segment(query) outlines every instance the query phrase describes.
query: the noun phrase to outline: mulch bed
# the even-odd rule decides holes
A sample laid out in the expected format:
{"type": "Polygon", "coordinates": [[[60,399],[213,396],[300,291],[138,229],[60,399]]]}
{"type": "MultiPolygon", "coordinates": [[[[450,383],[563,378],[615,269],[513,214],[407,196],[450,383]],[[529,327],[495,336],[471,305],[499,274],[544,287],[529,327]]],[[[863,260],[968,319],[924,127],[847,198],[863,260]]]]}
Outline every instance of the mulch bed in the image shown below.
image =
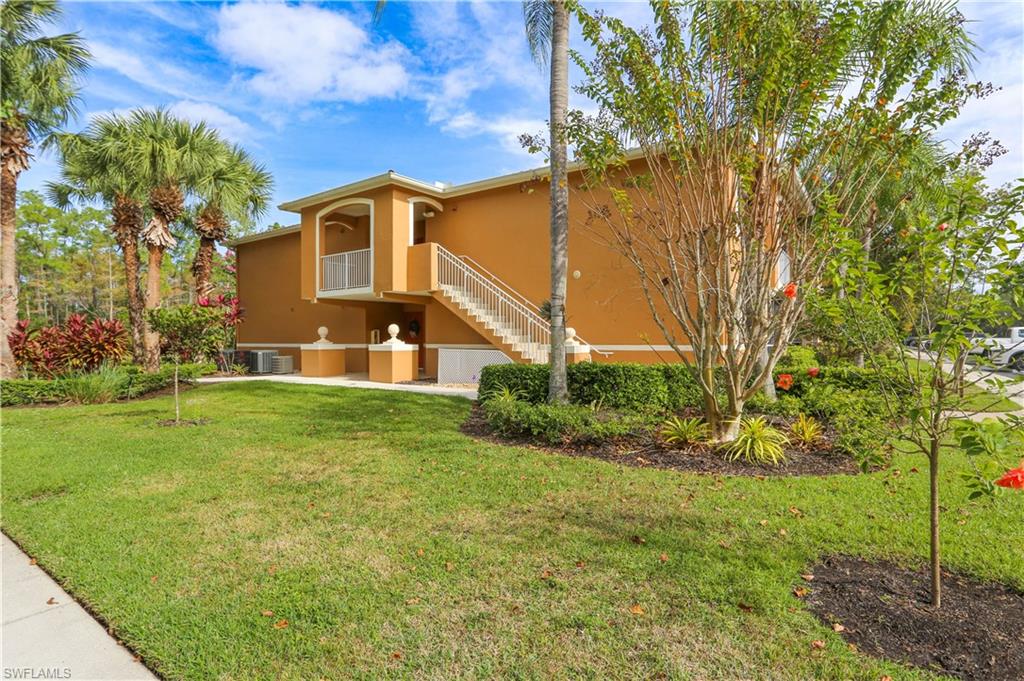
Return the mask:
{"type": "Polygon", "coordinates": [[[979,582],[968,577],[943,571],[942,605],[937,610],[930,605],[928,568],[911,570],[886,561],[870,561],[860,558],[840,555],[825,558],[814,570],[806,601],[810,610],[862,652],[967,680],[1018,681],[1024,677],[1024,594],[1005,585],[979,582]]]}
{"type": "Polygon", "coordinates": [[[180,421],[176,421],[173,419],[166,419],[160,420],[156,423],[160,426],[170,427],[179,426],[183,427],[188,426],[198,426],[208,424],[211,420],[208,418],[200,418],[198,419],[181,419],[180,421]]]}
{"type": "Polygon", "coordinates": [[[646,468],[656,468],[716,475],[751,476],[762,477],[821,476],[841,474],[856,474],[860,470],[852,458],[829,450],[808,451],[797,448],[786,449],[786,461],[778,466],[753,464],[742,461],[727,461],[723,454],[708,446],[696,445],[685,448],[669,448],[652,435],[642,435],[586,446],[553,446],[547,443],[529,438],[507,438],[494,433],[486,421],[482,407],[477,403],[461,428],[462,432],[473,437],[498,444],[525,447],[568,455],[594,458],[618,464],[646,468]]]}

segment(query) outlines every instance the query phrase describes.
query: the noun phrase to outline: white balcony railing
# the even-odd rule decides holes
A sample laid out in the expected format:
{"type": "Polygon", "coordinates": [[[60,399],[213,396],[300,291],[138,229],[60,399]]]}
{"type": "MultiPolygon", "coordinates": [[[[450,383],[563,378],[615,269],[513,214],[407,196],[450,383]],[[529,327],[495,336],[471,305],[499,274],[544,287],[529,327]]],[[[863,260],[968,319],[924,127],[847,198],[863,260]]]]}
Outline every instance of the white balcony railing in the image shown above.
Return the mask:
{"type": "Polygon", "coordinates": [[[371,287],[371,267],[372,249],[367,249],[358,250],[322,256],[321,261],[322,282],[321,291],[332,291],[367,288],[371,287]]]}

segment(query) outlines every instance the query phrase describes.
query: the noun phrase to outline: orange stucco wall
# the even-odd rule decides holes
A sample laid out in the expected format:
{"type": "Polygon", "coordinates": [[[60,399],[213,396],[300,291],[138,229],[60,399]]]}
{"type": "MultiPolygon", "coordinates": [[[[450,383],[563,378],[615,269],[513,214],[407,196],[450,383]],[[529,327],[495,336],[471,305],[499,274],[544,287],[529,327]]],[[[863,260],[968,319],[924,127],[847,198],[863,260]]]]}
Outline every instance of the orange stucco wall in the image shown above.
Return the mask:
{"type": "MultiPolygon", "coordinates": [[[[409,200],[414,194],[393,184],[348,197],[337,198],[301,209],[301,232],[239,244],[239,294],[250,315],[238,334],[240,343],[298,343],[315,341],[317,325],[329,326],[331,341],[367,344],[371,329],[379,329],[384,340],[388,323],[403,323],[401,303],[316,298],[318,289],[314,274],[318,255],[367,248],[374,241],[374,293],[397,292],[427,293],[437,276],[431,271],[433,242],[459,255],[468,256],[539,306],[549,296],[548,184],[540,179],[454,197],[436,198],[444,208],[425,220],[425,245],[409,246],[409,200]],[[351,199],[372,202],[372,214],[345,217],[355,229],[318,225],[318,219],[351,199]],[[319,228],[320,252],[316,252],[316,235],[319,228]]],[[[570,194],[567,324],[593,346],[630,346],[614,348],[611,357],[594,352],[594,361],[676,361],[652,318],[633,266],[606,245],[586,222],[587,208],[574,189],[570,194]]],[[[486,346],[487,342],[475,329],[428,296],[422,296],[423,338],[427,345],[486,346]]],[[[428,375],[436,372],[437,348],[426,348],[425,359],[428,375]]],[[[576,187],[582,178],[571,174],[570,185],[576,187]]],[[[352,212],[366,211],[362,204],[351,204],[352,212]]],[[[350,371],[361,363],[347,356],[350,371]]]]}

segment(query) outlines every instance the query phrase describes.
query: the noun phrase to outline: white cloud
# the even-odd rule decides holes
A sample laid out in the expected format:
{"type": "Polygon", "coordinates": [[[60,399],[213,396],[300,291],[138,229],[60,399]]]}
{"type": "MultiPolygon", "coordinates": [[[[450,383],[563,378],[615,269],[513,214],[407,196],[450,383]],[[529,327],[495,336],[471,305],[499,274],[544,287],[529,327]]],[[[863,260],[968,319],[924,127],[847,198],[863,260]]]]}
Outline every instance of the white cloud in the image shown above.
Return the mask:
{"type": "Polygon", "coordinates": [[[233,62],[255,72],[247,81],[254,91],[265,97],[289,101],[314,100],[331,100],[361,102],[374,97],[391,97],[403,94],[410,80],[403,62],[407,56],[405,48],[398,42],[374,43],[367,32],[344,14],[316,6],[255,3],[224,5],[218,13],[214,43],[221,52],[233,62]]]}
{"type": "Polygon", "coordinates": [[[517,156],[533,158],[520,142],[519,137],[523,134],[537,134],[546,130],[545,120],[507,115],[483,118],[472,112],[466,111],[452,117],[443,124],[442,130],[461,137],[467,137],[482,134],[494,136],[504,151],[517,156]]]}
{"type": "Polygon", "coordinates": [[[226,139],[236,142],[251,140],[255,132],[252,126],[233,114],[214,104],[189,100],[184,100],[173,103],[169,108],[169,112],[181,118],[194,122],[204,121],[212,127],[220,131],[226,139]]]}
{"type": "Polygon", "coordinates": [[[193,79],[188,70],[163,61],[149,59],[145,61],[137,55],[122,49],[97,40],[91,40],[89,46],[95,65],[114,71],[148,89],[180,97],[188,97],[186,85],[193,79]]]}

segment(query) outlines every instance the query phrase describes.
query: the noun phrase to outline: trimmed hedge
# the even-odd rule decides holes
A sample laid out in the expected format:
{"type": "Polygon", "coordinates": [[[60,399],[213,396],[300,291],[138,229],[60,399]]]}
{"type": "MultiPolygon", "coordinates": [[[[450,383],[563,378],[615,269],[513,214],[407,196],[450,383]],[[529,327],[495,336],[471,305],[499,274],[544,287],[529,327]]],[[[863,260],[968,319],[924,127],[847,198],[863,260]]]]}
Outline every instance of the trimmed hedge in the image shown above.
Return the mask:
{"type": "Polygon", "coordinates": [[[574,404],[557,405],[545,404],[535,404],[514,400],[498,398],[484,403],[484,410],[489,425],[497,432],[505,436],[516,437],[530,436],[539,438],[550,444],[589,444],[603,441],[609,438],[627,435],[642,426],[637,417],[624,417],[616,415],[612,418],[601,419],[601,412],[586,406],[574,404]]]}
{"type": "MultiPolygon", "coordinates": [[[[0,383],[0,406],[17,406],[33,404],[62,403],[68,401],[65,389],[65,378],[51,379],[15,379],[5,380],[0,383]]],[[[173,384],[174,366],[164,364],[158,373],[147,373],[135,366],[126,366],[121,369],[124,375],[118,390],[117,399],[134,399],[173,384]]],[[[192,382],[195,378],[215,372],[217,367],[211,363],[185,364],[179,366],[179,377],[182,382],[192,382]]]]}
{"type": "MultiPolygon", "coordinates": [[[[702,406],[701,391],[690,369],[683,364],[662,364],[652,365],[621,363],[603,363],[586,362],[571,365],[566,369],[571,403],[582,405],[592,405],[635,412],[674,410],[702,406]]],[[[515,394],[518,400],[532,404],[541,404],[547,401],[549,374],[549,365],[504,364],[485,366],[481,373],[480,388],[481,401],[485,403],[504,388],[515,394]]]]}

